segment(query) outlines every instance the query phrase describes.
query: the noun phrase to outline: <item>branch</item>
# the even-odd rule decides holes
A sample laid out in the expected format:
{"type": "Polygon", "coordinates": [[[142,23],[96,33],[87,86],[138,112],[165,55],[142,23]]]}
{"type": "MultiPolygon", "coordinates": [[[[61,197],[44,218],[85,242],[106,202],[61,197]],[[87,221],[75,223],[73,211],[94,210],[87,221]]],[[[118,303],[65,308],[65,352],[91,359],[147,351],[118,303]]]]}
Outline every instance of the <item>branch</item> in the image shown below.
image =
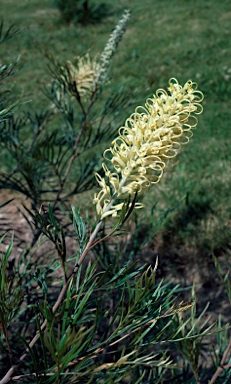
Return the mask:
{"type": "Polygon", "coordinates": [[[22,158],[17,159],[17,164],[8,176],[5,181],[6,182],[17,172],[20,166],[24,160],[26,156],[27,155],[29,154],[35,142],[43,131],[50,119],[53,115],[54,113],[54,109],[52,109],[49,114],[45,117],[43,121],[35,132],[31,142],[26,151],[24,153],[22,158]]]}
{"type": "Polygon", "coordinates": [[[75,141],[75,144],[73,149],[73,153],[68,163],[63,179],[62,179],[60,188],[57,194],[55,204],[54,202],[54,207],[55,207],[60,199],[60,196],[63,190],[67,179],[73,164],[78,154],[76,151],[83,132],[85,127],[86,119],[91,107],[92,107],[93,103],[93,98],[94,94],[93,93],[91,101],[87,109],[88,110],[85,110],[82,103],[80,99],[78,99],[78,101],[80,105],[83,112],[83,118],[80,130],[78,135],[75,141]]]}
{"type": "Polygon", "coordinates": [[[225,364],[225,360],[226,362],[229,358],[231,351],[231,339],[223,355],[219,366],[214,374],[212,378],[209,382],[209,384],[214,384],[219,375],[223,372],[223,370],[227,369],[231,367],[231,363],[229,364],[225,364]]]}

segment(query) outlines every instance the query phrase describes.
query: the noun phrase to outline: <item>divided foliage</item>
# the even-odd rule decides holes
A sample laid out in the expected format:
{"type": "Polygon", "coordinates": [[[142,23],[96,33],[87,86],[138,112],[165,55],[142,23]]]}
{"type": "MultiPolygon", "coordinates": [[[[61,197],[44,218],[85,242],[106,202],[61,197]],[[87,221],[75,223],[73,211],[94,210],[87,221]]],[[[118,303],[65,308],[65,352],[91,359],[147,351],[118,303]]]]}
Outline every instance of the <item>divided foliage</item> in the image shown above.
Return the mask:
{"type": "MultiPolygon", "coordinates": [[[[11,229],[14,225],[6,217],[1,228],[0,313],[1,384],[9,382],[32,383],[132,383],[136,384],[161,383],[181,383],[187,384],[207,382],[212,373],[201,366],[202,340],[216,330],[204,315],[207,307],[198,316],[196,312],[196,301],[193,288],[187,303],[181,300],[182,287],[156,280],[157,261],[154,265],[144,265],[138,259],[139,253],[165,219],[168,212],[155,223],[151,222],[148,233],[141,241],[138,237],[140,222],[134,219],[135,229],[129,241],[123,225],[134,206],[134,202],[125,204],[120,217],[116,223],[98,223],[91,211],[92,197],[89,204],[81,198],[91,192],[95,184],[94,172],[101,172],[101,153],[107,142],[112,140],[121,118],[120,111],[125,107],[127,98],[122,91],[110,95],[105,101],[103,92],[107,76],[95,77],[93,82],[86,83],[83,76],[84,87],[80,87],[80,78],[74,77],[67,64],[60,63],[48,54],[52,80],[46,90],[49,102],[44,111],[19,113],[20,101],[15,101],[5,92],[0,93],[0,134],[1,156],[11,155],[13,162],[11,169],[5,167],[0,170],[0,189],[11,192],[12,198],[19,198],[23,201],[20,212],[28,226],[29,237],[20,238],[16,230],[13,236],[11,229]],[[70,198],[85,202],[80,207],[71,207],[70,198]],[[98,238],[93,236],[98,228],[98,238]]],[[[227,384],[230,377],[230,344],[228,340],[228,328],[219,321],[217,328],[218,347],[212,351],[212,370],[227,384]],[[224,368],[219,372],[221,360],[224,368]]],[[[98,68],[101,75],[107,74],[112,57],[125,30],[124,17],[116,29],[116,40],[111,52],[107,45],[101,57],[101,67],[93,66],[87,58],[80,61],[91,74],[93,67],[98,68]]],[[[12,75],[18,70],[18,59],[14,62],[0,67],[0,80],[12,75]]],[[[12,26],[4,32],[3,23],[0,29],[0,42],[4,43],[17,32],[12,26]]],[[[230,296],[230,286],[228,273],[224,276],[220,266],[214,255],[216,265],[230,296]]]]}

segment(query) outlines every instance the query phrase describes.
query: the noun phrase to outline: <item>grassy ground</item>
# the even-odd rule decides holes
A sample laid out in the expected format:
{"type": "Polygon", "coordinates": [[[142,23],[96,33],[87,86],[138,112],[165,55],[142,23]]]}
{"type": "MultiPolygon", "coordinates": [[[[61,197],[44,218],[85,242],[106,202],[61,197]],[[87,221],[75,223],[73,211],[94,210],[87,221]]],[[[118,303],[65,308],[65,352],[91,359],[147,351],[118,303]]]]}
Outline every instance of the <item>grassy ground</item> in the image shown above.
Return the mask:
{"type": "MultiPolygon", "coordinates": [[[[227,240],[227,229],[230,229],[231,200],[230,195],[231,177],[229,173],[231,153],[230,113],[231,79],[230,52],[231,45],[230,34],[230,23],[231,9],[229,0],[218,1],[214,0],[203,1],[199,0],[132,0],[103,1],[110,7],[110,14],[100,23],[86,26],[76,25],[65,25],[60,22],[60,16],[50,0],[30,1],[2,0],[1,5],[1,13],[6,25],[16,23],[21,29],[20,34],[2,47],[0,62],[7,62],[20,55],[25,67],[6,85],[12,88],[15,95],[31,100],[30,108],[42,108],[47,102],[42,92],[42,86],[49,81],[46,61],[40,51],[46,49],[63,61],[84,53],[90,49],[92,55],[99,53],[107,40],[109,34],[121,16],[123,9],[131,7],[132,13],[131,22],[115,57],[111,71],[111,88],[121,86],[132,93],[132,101],[137,100],[137,104],[144,104],[145,98],[152,95],[158,87],[167,87],[169,78],[176,77],[182,84],[190,78],[197,81],[205,96],[203,116],[199,116],[199,128],[195,133],[192,142],[179,157],[177,165],[165,175],[160,185],[152,189],[146,198],[147,212],[154,202],[158,202],[159,209],[176,208],[171,214],[161,233],[161,244],[168,249],[172,247],[184,247],[184,251],[191,250],[200,258],[211,254],[211,247],[227,240]]],[[[125,114],[130,114],[134,110],[127,110],[125,114]]]]}

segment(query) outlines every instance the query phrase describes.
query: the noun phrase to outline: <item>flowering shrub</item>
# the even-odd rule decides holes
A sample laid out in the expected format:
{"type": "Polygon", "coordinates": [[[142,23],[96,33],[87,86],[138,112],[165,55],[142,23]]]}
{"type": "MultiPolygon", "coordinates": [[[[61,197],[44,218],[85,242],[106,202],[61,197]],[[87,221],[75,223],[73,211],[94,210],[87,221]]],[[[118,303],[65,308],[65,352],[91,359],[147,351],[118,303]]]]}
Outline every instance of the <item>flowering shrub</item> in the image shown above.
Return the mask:
{"type": "MultiPolygon", "coordinates": [[[[13,190],[25,198],[23,215],[32,233],[32,240],[29,244],[15,236],[7,237],[9,230],[0,238],[1,254],[0,284],[1,372],[0,384],[11,382],[30,383],[127,383],[140,384],[170,382],[185,383],[200,383],[199,355],[202,339],[211,332],[213,325],[203,318],[206,309],[197,316],[194,291],[187,302],[178,301],[179,287],[156,281],[157,264],[147,266],[134,259],[134,252],[126,248],[126,239],[122,244],[113,239],[124,233],[122,225],[135,208],[141,208],[142,204],[136,201],[151,185],[160,181],[165,167],[178,153],[184,144],[188,143],[197,124],[196,114],[201,114],[203,95],[191,80],[181,87],[175,79],[170,80],[168,91],[160,90],[151,98],[146,101],[145,107],[138,107],[119,130],[119,134],[104,152],[104,156],[109,165],[102,164],[105,177],[102,176],[101,162],[95,159],[94,147],[114,138],[117,112],[125,104],[122,95],[116,95],[107,100],[100,116],[91,118],[92,107],[101,96],[107,79],[109,65],[126,28],[130,13],[127,10],[112,33],[98,61],[87,55],[74,62],[59,63],[50,57],[53,79],[49,96],[53,103],[46,110],[34,115],[28,112],[25,116],[15,115],[16,102],[10,103],[5,94],[1,94],[0,126],[1,145],[4,153],[10,153],[16,164],[9,172],[2,170],[0,176],[1,189],[13,190]],[[79,208],[68,209],[70,198],[94,188],[94,171],[101,190],[94,195],[97,217],[81,216],[79,208]],[[75,240],[73,254],[67,252],[71,237],[75,240]],[[57,116],[62,118],[65,123],[61,129],[56,127],[57,116]],[[77,119],[74,112],[73,99],[77,101],[77,119]],[[46,242],[40,247],[43,238],[46,242]],[[110,243],[104,241],[110,237],[110,243]],[[13,246],[16,242],[16,253],[13,246]]],[[[229,367],[230,345],[224,350],[228,337],[227,328],[218,323],[219,347],[213,354],[215,372],[209,383],[214,383],[219,375],[229,380],[229,367]],[[222,367],[218,364],[222,353],[222,367]]],[[[16,66],[17,62],[0,68],[1,79],[12,74],[16,66]]],[[[143,242],[139,240],[136,251],[142,250],[143,242]]],[[[12,223],[5,222],[9,229],[12,223]]]]}

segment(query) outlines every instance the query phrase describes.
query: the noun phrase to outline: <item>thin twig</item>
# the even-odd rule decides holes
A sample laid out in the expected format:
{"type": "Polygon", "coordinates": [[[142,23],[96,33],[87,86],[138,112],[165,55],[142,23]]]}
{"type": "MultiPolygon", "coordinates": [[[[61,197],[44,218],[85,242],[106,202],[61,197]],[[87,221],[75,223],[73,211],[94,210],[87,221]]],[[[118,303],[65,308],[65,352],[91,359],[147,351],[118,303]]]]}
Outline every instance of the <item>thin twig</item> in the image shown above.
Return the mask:
{"type": "Polygon", "coordinates": [[[66,181],[71,170],[73,164],[78,154],[76,151],[83,132],[85,127],[86,120],[89,112],[95,100],[95,95],[96,91],[94,91],[91,96],[91,98],[88,106],[86,110],[82,103],[80,97],[78,100],[79,103],[83,113],[83,117],[82,122],[78,136],[76,138],[73,150],[73,153],[68,163],[65,173],[61,182],[60,188],[57,194],[55,204],[54,202],[54,206],[55,208],[60,199],[60,196],[63,191],[66,181]]]}
{"type": "Polygon", "coordinates": [[[225,363],[229,358],[231,351],[231,339],[223,355],[219,366],[213,376],[209,382],[209,384],[213,384],[221,373],[226,369],[230,368],[231,366],[231,364],[225,364],[225,363]]]}
{"type": "Polygon", "coordinates": [[[34,136],[30,144],[27,149],[23,155],[24,156],[19,159],[17,159],[17,164],[8,176],[5,181],[6,182],[18,171],[19,167],[25,159],[25,157],[31,150],[35,142],[46,126],[49,121],[51,117],[54,113],[54,109],[52,109],[48,115],[47,115],[34,134],[34,136]]]}
{"type": "Polygon", "coordinates": [[[11,365],[15,364],[14,363],[13,360],[13,356],[9,341],[7,329],[2,321],[1,327],[3,331],[4,336],[7,346],[9,354],[9,357],[11,365]]]}
{"type": "MultiPolygon", "coordinates": [[[[55,207],[60,199],[60,196],[64,188],[66,181],[71,169],[73,164],[75,160],[78,155],[78,153],[76,153],[76,150],[80,139],[84,129],[84,123],[82,123],[82,125],[78,136],[77,136],[73,150],[73,153],[69,161],[63,178],[61,182],[60,188],[57,194],[56,199],[56,200],[53,207],[55,208],[55,207]]],[[[85,118],[84,121],[85,123],[85,118]]]]}

